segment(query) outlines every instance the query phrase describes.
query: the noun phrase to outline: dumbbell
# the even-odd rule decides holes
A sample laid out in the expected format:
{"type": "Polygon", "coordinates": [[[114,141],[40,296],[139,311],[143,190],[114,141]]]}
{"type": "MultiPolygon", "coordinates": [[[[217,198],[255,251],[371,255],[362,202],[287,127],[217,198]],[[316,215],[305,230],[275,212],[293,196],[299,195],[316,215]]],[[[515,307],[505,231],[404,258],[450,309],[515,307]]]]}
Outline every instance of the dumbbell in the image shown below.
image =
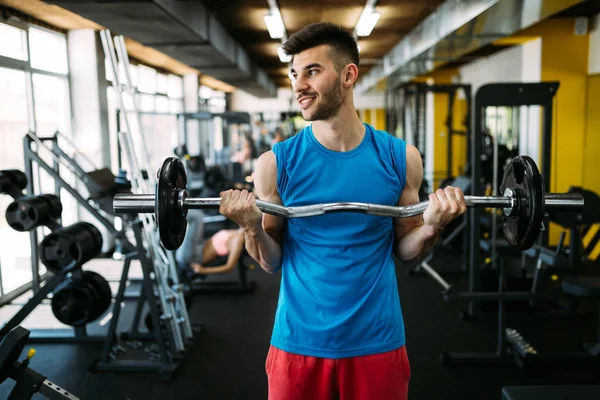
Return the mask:
{"type": "Polygon", "coordinates": [[[20,232],[26,232],[41,226],[48,226],[52,231],[59,225],[55,222],[61,216],[63,208],[59,198],[51,194],[44,194],[42,195],[34,195],[19,197],[8,206],[6,210],[6,219],[9,225],[12,228],[20,232]]]}

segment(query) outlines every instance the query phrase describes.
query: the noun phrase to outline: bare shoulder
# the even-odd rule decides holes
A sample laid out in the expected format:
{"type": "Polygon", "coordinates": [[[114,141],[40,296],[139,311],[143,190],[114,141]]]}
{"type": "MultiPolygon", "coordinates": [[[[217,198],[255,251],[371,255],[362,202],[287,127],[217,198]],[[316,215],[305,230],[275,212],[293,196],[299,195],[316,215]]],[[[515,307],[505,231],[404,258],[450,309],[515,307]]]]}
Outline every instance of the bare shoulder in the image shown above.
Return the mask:
{"type": "Polygon", "coordinates": [[[269,151],[262,154],[257,160],[254,175],[254,181],[255,191],[258,198],[270,201],[278,199],[279,197],[277,190],[277,164],[276,157],[273,151],[269,151]]]}
{"type": "Polygon", "coordinates": [[[406,147],[406,182],[407,186],[411,187],[416,188],[420,187],[423,177],[423,168],[422,159],[419,150],[415,146],[407,144],[406,147]]]}

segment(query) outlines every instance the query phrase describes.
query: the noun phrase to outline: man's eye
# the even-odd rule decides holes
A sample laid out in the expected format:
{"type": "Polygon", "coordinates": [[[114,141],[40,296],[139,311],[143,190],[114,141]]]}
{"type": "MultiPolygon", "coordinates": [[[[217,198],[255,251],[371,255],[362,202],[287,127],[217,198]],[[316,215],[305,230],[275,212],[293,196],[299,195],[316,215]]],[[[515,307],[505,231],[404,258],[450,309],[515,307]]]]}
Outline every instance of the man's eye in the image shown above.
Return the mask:
{"type": "Polygon", "coordinates": [[[312,69],[308,71],[308,75],[310,76],[314,75],[319,71],[312,69]]]}

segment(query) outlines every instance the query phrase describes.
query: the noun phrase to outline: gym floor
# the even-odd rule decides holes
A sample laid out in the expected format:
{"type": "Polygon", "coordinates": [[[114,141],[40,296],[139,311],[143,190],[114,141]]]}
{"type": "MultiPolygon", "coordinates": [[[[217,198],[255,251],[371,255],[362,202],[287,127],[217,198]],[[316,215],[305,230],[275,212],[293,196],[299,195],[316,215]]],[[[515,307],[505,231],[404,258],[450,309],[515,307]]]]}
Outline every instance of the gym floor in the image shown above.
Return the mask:
{"type": "MultiPolygon", "coordinates": [[[[82,400],[202,399],[267,399],[267,388],[264,365],[272,327],[280,279],[257,269],[248,273],[258,284],[254,294],[236,295],[199,295],[195,297],[191,312],[192,321],[203,325],[204,329],[178,369],[172,382],[160,382],[155,374],[139,373],[93,373],[88,371],[89,364],[100,355],[101,346],[97,345],[31,345],[38,351],[30,366],[53,382],[71,391],[82,400]]],[[[407,265],[397,265],[397,276],[406,326],[408,354],[411,360],[412,374],[409,398],[414,400],[435,399],[500,399],[502,386],[566,384],[597,384],[600,379],[600,369],[581,366],[548,365],[533,372],[521,370],[513,364],[444,367],[439,364],[440,353],[444,351],[493,351],[495,347],[495,314],[469,321],[461,321],[458,316],[463,304],[444,302],[438,287],[430,278],[423,276],[407,276],[407,265]]],[[[578,342],[595,339],[595,317],[563,318],[532,314],[509,314],[507,326],[515,326],[540,350],[576,350],[578,342]]],[[[433,266],[438,268],[459,263],[458,259],[445,256],[434,260],[433,266]]],[[[15,382],[7,380],[0,387],[0,398],[7,398],[15,382]]],[[[461,284],[466,285],[466,279],[460,278],[461,284]]]]}

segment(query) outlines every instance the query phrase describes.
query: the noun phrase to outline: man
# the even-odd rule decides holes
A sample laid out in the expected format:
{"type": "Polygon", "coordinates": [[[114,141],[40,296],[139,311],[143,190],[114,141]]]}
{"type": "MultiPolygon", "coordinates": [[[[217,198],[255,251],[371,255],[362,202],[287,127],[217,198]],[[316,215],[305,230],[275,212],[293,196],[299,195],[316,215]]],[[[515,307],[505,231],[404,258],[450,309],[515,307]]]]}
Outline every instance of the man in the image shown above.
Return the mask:
{"type": "MultiPolygon", "coordinates": [[[[337,213],[314,217],[287,220],[259,212],[252,192],[223,191],[220,212],[238,223],[245,230],[246,248],[264,270],[273,274],[281,270],[282,279],[271,344],[266,364],[270,400],[331,399],[391,400],[407,398],[410,369],[405,348],[404,327],[397,286],[393,254],[402,260],[413,260],[430,250],[445,225],[465,211],[464,196],[459,189],[449,187],[429,196],[430,204],[423,215],[399,219],[355,213],[337,213]]],[[[258,198],[274,203],[292,206],[343,201],[373,203],[403,206],[419,202],[418,192],[423,176],[422,163],[418,150],[402,141],[359,121],[353,102],[353,87],[358,77],[359,58],[356,41],[347,31],[328,23],[316,23],[306,27],[289,38],[282,49],[293,58],[290,74],[294,92],[304,118],[313,124],[258,158],[255,174],[255,192],[258,198]]]]}

